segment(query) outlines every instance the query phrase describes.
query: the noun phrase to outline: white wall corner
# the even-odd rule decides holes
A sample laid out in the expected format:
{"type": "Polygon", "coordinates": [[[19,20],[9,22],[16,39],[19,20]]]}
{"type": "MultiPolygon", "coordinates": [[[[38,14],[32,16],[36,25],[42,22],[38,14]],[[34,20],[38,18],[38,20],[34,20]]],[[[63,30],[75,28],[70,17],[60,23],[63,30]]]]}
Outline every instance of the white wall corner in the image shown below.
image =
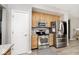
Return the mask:
{"type": "Polygon", "coordinates": [[[6,19],[7,21],[6,16],[6,9],[3,8],[2,13],[2,44],[6,44],[7,37],[6,39],[7,36],[6,35],[6,19]]]}
{"type": "Polygon", "coordinates": [[[68,33],[68,18],[69,20],[68,13],[66,11],[64,14],[64,19],[62,20],[66,21],[67,25],[67,46],[69,46],[69,42],[68,33]]]}
{"type": "Polygon", "coordinates": [[[26,53],[30,54],[32,53],[32,52],[31,50],[26,53]]]}

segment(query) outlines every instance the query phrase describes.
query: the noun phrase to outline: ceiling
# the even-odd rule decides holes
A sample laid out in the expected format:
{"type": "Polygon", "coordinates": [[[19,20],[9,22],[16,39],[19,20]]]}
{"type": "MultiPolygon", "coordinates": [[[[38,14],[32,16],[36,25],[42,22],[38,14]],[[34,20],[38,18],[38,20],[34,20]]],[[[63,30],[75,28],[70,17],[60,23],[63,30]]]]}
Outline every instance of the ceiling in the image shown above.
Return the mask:
{"type": "MultiPolygon", "coordinates": [[[[69,17],[72,17],[73,16],[73,17],[79,18],[79,4],[35,4],[35,6],[37,6],[38,7],[39,6],[40,7],[39,5],[41,5],[41,6],[47,6],[47,7],[50,7],[52,10],[54,8],[60,11],[64,11],[68,13],[69,17]],[[38,5],[38,6],[37,5],[38,5]]],[[[15,5],[16,6],[12,5],[11,7],[13,7],[13,6],[17,8],[19,6],[15,5]]],[[[25,6],[26,7],[26,5],[22,5],[22,6],[21,5],[18,5],[22,7],[22,6],[24,7],[25,6]]],[[[34,6],[34,4],[32,4],[34,6]]],[[[19,7],[20,8],[20,7],[19,7]]],[[[44,12],[44,11],[43,11],[44,12]]],[[[50,13],[51,13],[51,12],[50,13]]]]}
{"type": "Polygon", "coordinates": [[[54,7],[58,9],[64,10],[64,11],[68,12],[68,14],[71,18],[71,16],[79,18],[79,4],[49,4],[46,6],[54,7]]]}

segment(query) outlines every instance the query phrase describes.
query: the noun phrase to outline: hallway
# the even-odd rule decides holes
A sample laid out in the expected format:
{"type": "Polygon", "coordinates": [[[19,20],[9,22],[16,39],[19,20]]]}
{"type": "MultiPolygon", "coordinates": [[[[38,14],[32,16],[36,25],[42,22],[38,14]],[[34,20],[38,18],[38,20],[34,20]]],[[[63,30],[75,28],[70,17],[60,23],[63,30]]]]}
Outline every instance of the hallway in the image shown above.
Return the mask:
{"type": "Polygon", "coordinates": [[[60,48],[57,49],[53,47],[42,49],[36,50],[32,50],[32,54],[30,55],[79,55],[79,40],[72,40],[74,41],[70,41],[70,45],[68,47],[60,48]]]}

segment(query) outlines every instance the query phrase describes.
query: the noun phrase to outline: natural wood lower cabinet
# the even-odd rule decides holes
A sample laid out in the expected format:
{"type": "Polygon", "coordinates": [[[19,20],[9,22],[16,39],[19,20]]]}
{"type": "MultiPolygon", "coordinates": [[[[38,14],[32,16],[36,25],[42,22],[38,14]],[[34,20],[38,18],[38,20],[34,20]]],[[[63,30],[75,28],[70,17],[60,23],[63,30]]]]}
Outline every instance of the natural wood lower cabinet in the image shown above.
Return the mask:
{"type": "MultiPolygon", "coordinates": [[[[33,49],[39,48],[38,47],[38,38],[37,34],[33,34],[32,37],[32,46],[31,44],[32,48],[33,49]]],[[[54,37],[53,33],[50,33],[48,38],[49,46],[52,46],[53,44],[53,38],[54,40],[53,35],[54,37]]]]}
{"type": "Polygon", "coordinates": [[[52,46],[53,44],[53,34],[51,32],[49,35],[48,43],[49,41],[49,46],[52,46]]]}
{"type": "Polygon", "coordinates": [[[32,49],[36,49],[38,44],[37,43],[37,36],[38,35],[34,34],[32,36],[32,46],[31,44],[32,48],[32,49]]]}

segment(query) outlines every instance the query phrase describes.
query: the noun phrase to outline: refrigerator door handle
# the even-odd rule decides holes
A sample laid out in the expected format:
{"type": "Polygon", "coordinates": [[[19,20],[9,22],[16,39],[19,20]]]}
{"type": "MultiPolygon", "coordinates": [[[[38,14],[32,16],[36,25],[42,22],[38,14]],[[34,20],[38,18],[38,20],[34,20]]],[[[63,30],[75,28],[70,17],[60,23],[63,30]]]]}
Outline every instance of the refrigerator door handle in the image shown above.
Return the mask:
{"type": "Polygon", "coordinates": [[[64,35],[64,24],[62,22],[63,33],[64,35]]]}

